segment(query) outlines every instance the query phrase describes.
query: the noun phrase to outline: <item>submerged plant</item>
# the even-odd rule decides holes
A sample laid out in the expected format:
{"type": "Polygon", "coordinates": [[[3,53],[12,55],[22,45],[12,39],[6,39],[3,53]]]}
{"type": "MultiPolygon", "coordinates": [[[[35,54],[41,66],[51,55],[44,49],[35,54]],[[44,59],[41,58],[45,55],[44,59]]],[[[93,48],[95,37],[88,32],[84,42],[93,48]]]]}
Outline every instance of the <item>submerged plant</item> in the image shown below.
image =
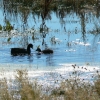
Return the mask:
{"type": "Polygon", "coordinates": [[[0,25],[0,30],[2,30],[2,25],[0,25]]]}
{"type": "Polygon", "coordinates": [[[11,38],[9,37],[7,41],[10,42],[11,38]]]}

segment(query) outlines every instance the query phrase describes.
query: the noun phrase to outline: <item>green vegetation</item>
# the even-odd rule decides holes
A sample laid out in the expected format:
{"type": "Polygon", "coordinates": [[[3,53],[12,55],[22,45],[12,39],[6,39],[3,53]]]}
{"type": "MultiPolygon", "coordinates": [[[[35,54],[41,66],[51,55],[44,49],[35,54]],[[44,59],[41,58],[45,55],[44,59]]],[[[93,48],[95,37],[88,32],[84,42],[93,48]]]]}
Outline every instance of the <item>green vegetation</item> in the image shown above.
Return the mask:
{"type": "Polygon", "coordinates": [[[0,30],[6,31],[10,32],[13,28],[13,27],[9,21],[7,19],[5,23],[7,25],[4,26],[0,25],[0,30]]]}
{"type": "Polygon", "coordinates": [[[14,28],[13,27],[7,19],[6,22],[6,26],[4,26],[4,30],[9,32],[10,31],[14,28]]]}
{"type": "MultiPolygon", "coordinates": [[[[83,81],[85,80],[83,79],[81,79],[79,75],[79,72],[73,72],[69,79],[65,80],[64,80],[60,83],[59,87],[58,87],[51,89],[45,89],[48,87],[43,87],[42,84],[38,84],[38,83],[39,82],[34,79],[30,79],[28,76],[28,71],[26,70],[16,70],[15,80],[10,79],[8,80],[5,78],[1,79],[0,82],[0,100],[100,100],[100,75],[98,71],[96,72],[97,76],[94,75],[96,79],[96,80],[93,81],[93,83],[83,81]],[[74,74],[74,78],[73,76],[74,74]]],[[[2,76],[3,78],[3,73],[2,76]]],[[[58,79],[57,81],[59,81],[58,79]]],[[[55,81],[56,83],[56,80],[55,81]]]]}

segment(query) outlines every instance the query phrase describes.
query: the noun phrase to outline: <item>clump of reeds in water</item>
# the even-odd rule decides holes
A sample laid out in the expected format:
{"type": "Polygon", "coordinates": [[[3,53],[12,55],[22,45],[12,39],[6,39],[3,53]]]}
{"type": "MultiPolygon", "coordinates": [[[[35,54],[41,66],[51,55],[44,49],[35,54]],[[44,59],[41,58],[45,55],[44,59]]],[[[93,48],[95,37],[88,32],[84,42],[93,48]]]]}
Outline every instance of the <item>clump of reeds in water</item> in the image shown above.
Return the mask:
{"type": "MultiPolygon", "coordinates": [[[[69,78],[64,80],[60,83],[59,87],[52,89],[54,90],[49,90],[46,92],[50,91],[49,94],[47,93],[42,92],[46,90],[46,89],[41,86],[43,85],[39,85],[37,81],[33,79],[33,80],[28,77],[28,71],[26,70],[17,70],[16,72],[15,79],[10,79],[2,78],[0,81],[0,100],[100,100],[100,75],[98,71],[96,72],[97,76],[92,76],[97,80],[94,80],[92,84],[89,82],[85,82],[80,76],[80,72],[73,70],[75,71],[71,74],[70,74],[69,78]]],[[[73,65],[74,69],[76,68],[75,64],[74,66],[73,65]]]]}

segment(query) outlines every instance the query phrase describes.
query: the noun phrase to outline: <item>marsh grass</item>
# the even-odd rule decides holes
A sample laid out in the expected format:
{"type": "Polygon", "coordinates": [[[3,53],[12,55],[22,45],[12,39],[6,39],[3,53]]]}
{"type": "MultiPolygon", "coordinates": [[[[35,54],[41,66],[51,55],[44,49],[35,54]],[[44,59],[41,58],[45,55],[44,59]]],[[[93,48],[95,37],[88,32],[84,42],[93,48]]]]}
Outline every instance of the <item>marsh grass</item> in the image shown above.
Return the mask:
{"type": "MultiPolygon", "coordinates": [[[[62,81],[60,83],[59,87],[56,87],[51,90],[49,90],[50,88],[48,90],[44,89],[47,87],[43,87],[41,83],[40,85],[37,80],[29,78],[28,74],[28,70],[16,70],[15,75],[15,79],[8,79],[4,77],[5,78],[0,79],[0,100],[100,100],[100,75],[98,71],[96,72],[97,76],[94,75],[95,79],[92,84],[88,81],[89,82],[85,82],[85,80],[81,78],[80,77],[80,72],[74,72],[71,74],[70,74],[69,78],[62,81]]],[[[3,78],[3,73],[2,76],[3,78]]]]}
{"type": "MultiPolygon", "coordinates": [[[[56,95],[56,97],[60,97],[63,96],[63,100],[99,100],[100,99],[98,94],[95,90],[95,86],[94,88],[91,84],[87,83],[82,82],[84,83],[81,82],[81,81],[70,79],[72,80],[66,80],[66,81],[61,83],[60,87],[54,91],[53,92],[54,95],[56,95]]],[[[100,85],[99,83],[98,85],[100,85]]]]}
{"type": "Polygon", "coordinates": [[[4,79],[0,80],[0,100],[11,100],[11,96],[8,89],[7,81],[4,77],[4,79]]]}

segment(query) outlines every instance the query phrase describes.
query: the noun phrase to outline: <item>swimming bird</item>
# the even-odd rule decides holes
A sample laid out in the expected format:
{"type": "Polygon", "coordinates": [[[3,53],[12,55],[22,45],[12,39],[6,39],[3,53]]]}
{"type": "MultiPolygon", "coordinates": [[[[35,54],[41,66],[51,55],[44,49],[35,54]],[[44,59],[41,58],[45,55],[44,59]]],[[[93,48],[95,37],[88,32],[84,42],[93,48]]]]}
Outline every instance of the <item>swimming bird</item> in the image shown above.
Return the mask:
{"type": "Polygon", "coordinates": [[[27,49],[21,48],[11,48],[11,55],[15,56],[20,55],[26,55],[26,54],[30,55],[31,51],[30,48],[33,48],[33,44],[28,44],[27,49]]]}
{"type": "Polygon", "coordinates": [[[37,50],[39,54],[43,53],[44,54],[52,54],[53,52],[53,50],[49,49],[41,50],[40,47],[37,47],[36,52],[37,50]]]}

